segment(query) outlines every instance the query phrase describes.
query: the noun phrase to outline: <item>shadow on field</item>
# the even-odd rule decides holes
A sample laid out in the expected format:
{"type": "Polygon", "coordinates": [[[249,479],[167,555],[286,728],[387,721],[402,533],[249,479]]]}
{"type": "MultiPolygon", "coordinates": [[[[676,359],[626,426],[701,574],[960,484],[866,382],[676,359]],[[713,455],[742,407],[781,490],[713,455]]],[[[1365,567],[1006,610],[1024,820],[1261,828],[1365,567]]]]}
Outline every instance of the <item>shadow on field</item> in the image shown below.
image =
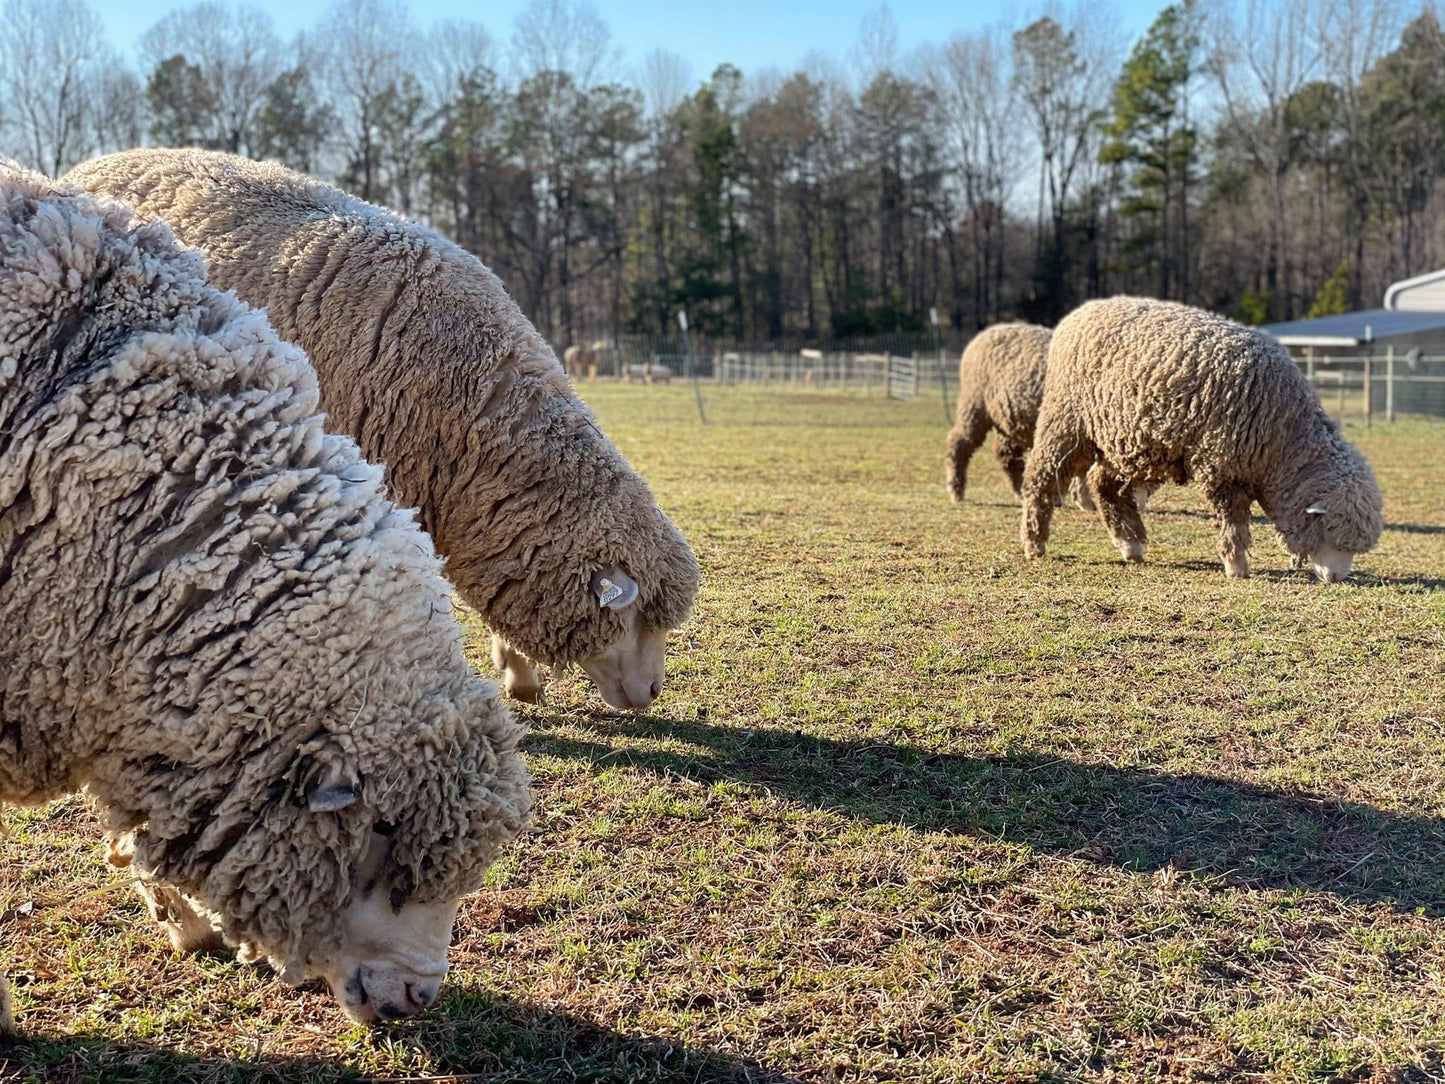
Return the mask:
{"type": "MultiPolygon", "coordinates": [[[[1277,583],[1297,582],[1303,585],[1317,585],[1321,590],[1340,591],[1355,588],[1408,587],[1426,591],[1445,590],[1445,579],[1417,576],[1385,576],[1358,569],[1342,584],[1328,585],[1320,584],[1313,572],[1307,569],[1273,568],[1255,564],[1251,569],[1251,578],[1277,583]]],[[[1163,567],[1187,571],[1212,572],[1224,579],[1223,565],[1219,560],[1187,559],[1173,562],[1151,562],[1163,567]]],[[[1117,560],[1108,563],[1119,564],[1117,560]]]]}
{"type": "Polygon", "coordinates": [[[481,1081],[511,1084],[588,1081],[594,1084],[629,1084],[636,1081],[671,1084],[796,1084],[795,1080],[752,1062],[658,1038],[627,1036],[576,1016],[539,1009],[483,992],[452,987],[429,1014],[414,1022],[375,1029],[366,1045],[401,1047],[429,1060],[431,1068],[415,1076],[368,1076],[328,1058],[258,1054],[250,1058],[207,1057],[146,1042],[113,1039],[95,1034],[50,1038],[27,1038],[0,1046],[0,1080],[38,1080],[53,1084],[117,1084],[142,1081],[169,1084],[217,1084],[221,1082],[277,1082],[281,1084],[325,1084],[367,1081],[481,1081]]]}
{"type": "Polygon", "coordinates": [[[528,744],[530,751],[595,763],[598,771],[624,764],[707,782],[728,779],[761,787],[795,801],[878,823],[900,823],[923,830],[982,836],[1130,870],[1148,871],[1168,867],[1217,876],[1234,885],[1324,892],[1355,901],[1380,901],[1445,916],[1445,818],[1396,813],[1320,795],[1271,789],[1224,778],[1123,769],[1040,755],[986,758],[930,753],[892,743],[835,741],[790,731],[746,731],[646,716],[637,719],[599,718],[597,725],[621,737],[669,739],[695,746],[695,754],[609,745],[532,731],[528,744]]]}
{"type": "Polygon", "coordinates": [[[1414,534],[1433,535],[1445,534],[1445,526],[1437,525],[1402,523],[1386,523],[1384,531],[1414,534]]]}

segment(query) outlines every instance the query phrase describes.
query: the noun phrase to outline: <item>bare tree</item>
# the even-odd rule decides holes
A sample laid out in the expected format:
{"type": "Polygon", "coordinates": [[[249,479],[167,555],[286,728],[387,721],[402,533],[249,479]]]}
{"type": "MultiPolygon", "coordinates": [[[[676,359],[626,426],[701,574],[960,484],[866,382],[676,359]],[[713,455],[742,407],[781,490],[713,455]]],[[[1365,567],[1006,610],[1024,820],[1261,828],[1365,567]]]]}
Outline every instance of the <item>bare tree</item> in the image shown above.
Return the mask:
{"type": "Polygon", "coordinates": [[[1399,33],[1405,6],[1394,0],[1323,0],[1316,33],[1325,68],[1340,95],[1341,111],[1345,135],[1345,177],[1353,203],[1349,220],[1352,252],[1351,305],[1358,305],[1361,300],[1367,224],[1370,216],[1373,165],[1368,154],[1367,108],[1362,91],[1364,78],[1399,33]]]}
{"type": "Polygon", "coordinates": [[[642,91],[647,118],[651,121],[666,117],[688,93],[695,80],[691,66],[681,55],[662,49],[653,49],[644,58],[636,81],[642,91]]]}
{"type": "Polygon", "coordinates": [[[432,100],[439,103],[446,101],[456,92],[464,80],[473,79],[496,68],[496,44],[491,34],[478,22],[460,19],[447,19],[436,22],[426,35],[421,76],[432,100]]]}
{"type": "Polygon", "coordinates": [[[93,82],[94,94],[87,118],[89,129],[88,151],[98,152],[135,147],[141,143],[144,127],[143,118],[144,91],[135,73],[118,65],[106,64],[93,82]]]}
{"type": "Polygon", "coordinates": [[[1052,312],[1040,315],[1056,317],[1069,305],[1064,231],[1065,211],[1079,170],[1094,145],[1107,98],[1108,83],[1117,65],[1117,51],[1107,23],[1099,21],[1088,8],[1081,8],[1064,23],[1053,15],[1045,15],[1013,35],[1013,79],[1032,125],[1039,158],[1039,189],[1036,235],[1037,279],[1046,284],[1052,312]],[[1049,226],[1046,233],[1044,212],[1047,205],[1049,226]]]}
{"type": "Polygon", "coordinates": [[[347,162],[346,174],[357,186],[361,198],[369,200],[385,199],[385,184],[382,176],[383,140],[381,129],[389,100],[399,86],[416,43],[416,34],[406,9],[394,0],[339,0],[328,13],[311,42],[322,58],[323,77],[330,89],[331,106],[342,128],[347,162]]]}
{"type": "Polygon", "coordinates": [[[1268,184],[1272,211],[1267,217],[1266,289],[1279,317],[1292,318],[1295,295],[1293,244],[1286,202],[1289,175],[1298,159],[1299,143],[1290,112],[1299,92],[1323,71],[1320,31],[1321,0],[1246,0],[1242,10],[1227,4],[1218,5],[1210,22],[1205,67],[1219,87],[1223,117],[1231,142],[1246,154],[1253,169],[1268,184]]]}
{"type": "Polygon", "coordinates": [[[516,19],[513,37],[514,59],[518,76],[525,78],[543,72],[563,73],[581,91],[586,92],[600,81],[606,81],[607,69],[619,66],[619,51],[611,43],[610,31],[590,0],[532,0],[516,19]]]}
{"type": "Polygon", "coordinates": [[[201,83],[207,88],[208,128],[204,138],[209,145],[235,153],[255,154],[255,121],[265,103],[267,89],[283,69],[283,50],[269,16],[259,9],[207,0],[187,8],[175,10],[156,23],[141,39],[141,53],[151,71],[172,57],[180,57],[195,70],[201,83]]]}
{"type": "MultiPolygon", "coordinates": [[[[981,328],[996,319],[1000,312],[1004,230],[1009,202],[1021,163],[1021,142],[1015,118],[1019,95],[1010,68],[1009,51],[998,30],[987,30],[954,37],[943,49],[928,55],[925,63],[957,156],[958,180],[963,193],[967,227],[972,235],[973,307],[976,324],[981,328]]],[[[955,321],[961,320],[960,298],[955,298],[955,321]]]]}
{"type": "Polygon", "coordinates": [[[0,118],[15,145],[31,165],[57,176],[93,149],[93,110],[105,74],[120,65],[102,35],[97,17],[83,0],[5,0],[0,37],[0,118]]]}
{"type": "Polygon", "coordinates": [[[853,66],[858,75],[858,90],[868,86],[880,74],[895,70],[898,64],[899,35],[896,21],[888,4],[883,3],[865,13],[860,23],[859,35],[851,51],[853,66]]]}
{"type": "Polygon", "coordinates": [[[589,0],[534,0],[516,18],[513,40],[514,62],[520,82],[518,96],[526,114],[525,141],[536,158],[545,197],[538,206],[548,208],[547,221],[541,225],[547,247],[556,251],[542,254],[537,271],[540,277],[554,254],[558,278],[556,295],[561,334],[568,343],[574,338],[573,280],[574,242],[583,196],[580,176],[587,154],[590,122],[589,94],[617,64],[617,50],[610,44],[610,31],[589,0]]]}

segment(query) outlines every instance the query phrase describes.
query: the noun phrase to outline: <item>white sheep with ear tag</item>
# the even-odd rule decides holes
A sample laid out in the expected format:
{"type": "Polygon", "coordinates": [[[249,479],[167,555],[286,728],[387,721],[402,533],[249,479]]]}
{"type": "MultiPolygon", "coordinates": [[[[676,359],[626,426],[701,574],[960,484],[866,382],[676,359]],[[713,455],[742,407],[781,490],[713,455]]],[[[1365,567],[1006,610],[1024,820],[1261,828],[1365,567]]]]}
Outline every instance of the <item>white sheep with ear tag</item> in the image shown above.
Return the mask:
{"type": "MultiPolygon", "coordinates": [[[[616,682],[597,689],[612,707],[645,708],[660,691],[664,633],[685,623],[699,585],[700,571],[690,546],[575,392],[557,357],[490,269],[434,230],[274,164],[194,149],[147,148],[104,156],[71,169],[65,181],[125,201],[143,219],[162,219],[182,242],[203,252],[215,280],[284,325],[287,339],[311,354],[326,415],[386,467],[386,486],[400,505],[415,508],[446,559],[446,576],[493,631],[493,656],[509,695],[532,702],[543,694],[539,665],[608,673],[621,657],[635,660],[616,682]],[[406,317],[376,322],[383,308],[406,317]],[[612,584],[597,590],[594,572],[612,584]],[[304,270],[326,266],[324,277],[304,270]]],[[[341,476],[342,486],[368,485],[359,469],[341,476]]]]}
{"type": "Polygon", "coordinates": [[[1349,576],[1354,558],[1377,545],[1384,526],[1382,496],[1369,463],[1325,412],[1316,393],[1280,342],[1260,329],[1244,327],[1220,315],[1174,302],[1123,296],[1086,302],[1063,319],[1050,336],[1042,399],[1021,486],[1020,536],[1026,557],[1045,557],[1059,481],[1086,471],[1109,538],[1128,561],[1143,559],[1148,533],[1129,486],[1196,483],[1218,522],[1217,551],[1229,577],[1250,575],[1251,508],[1257,504],[1274,524],[1287,551],[1310,562],[1321,580],[1335,583],[1349,576]]]}

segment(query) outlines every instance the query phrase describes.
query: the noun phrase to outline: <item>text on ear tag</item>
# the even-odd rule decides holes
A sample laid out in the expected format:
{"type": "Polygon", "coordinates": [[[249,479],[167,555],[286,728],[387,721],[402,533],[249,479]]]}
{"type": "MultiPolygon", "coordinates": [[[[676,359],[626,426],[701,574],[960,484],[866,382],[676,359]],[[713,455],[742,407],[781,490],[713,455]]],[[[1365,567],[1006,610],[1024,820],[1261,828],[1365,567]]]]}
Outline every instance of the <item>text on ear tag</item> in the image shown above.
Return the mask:
{"type": "Polygon", "coordinates": [[[604,577],[600,581],[598,586],[602,589],[599,593],[599,605],[604,608],[623,595],[625,589],[604,577]]]}

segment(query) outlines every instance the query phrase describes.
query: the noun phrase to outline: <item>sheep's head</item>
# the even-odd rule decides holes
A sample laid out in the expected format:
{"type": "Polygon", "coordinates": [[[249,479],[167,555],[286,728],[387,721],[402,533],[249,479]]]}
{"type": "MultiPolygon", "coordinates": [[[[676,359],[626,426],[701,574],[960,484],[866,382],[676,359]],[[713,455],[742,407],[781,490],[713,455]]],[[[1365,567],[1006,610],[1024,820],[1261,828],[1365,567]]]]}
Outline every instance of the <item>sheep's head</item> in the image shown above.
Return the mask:
{"type": "Polygon", "coordinates": [[[480,463],[477,470],[498,497],[473,503],[439,534],[460,594],[479,609],[492,629],[517,653],[534,662],[556,668],[580,665],[612,707],[639,709],[650,705],[662,688],[666,634],[686,622],[701,578],[695,555],[672,521],[659,509],[649,489],[603,437],[585,407],[571,400],[541,413],[549,422],[525,442],[510,437],[505,471],[488,473],[480,463]]]}
{"type": "Polygon", "coordinates": [[[1333,457],[1329,470],[1305,475],[1289,498],[1290,505],[1280,519],[1280,530],[1290,551],[1310,562],[1320,580],[1327,583],[1343,582],[1350,574],[1355,555],[1374,548],[1383,530],[1382,502],[1378,484],[1368,463],[1355,447],[1343,443],[1343,452],[1333,457]]]}
{"type": "Polygon", "coordinates": [[[504,845],[524,828],[531,808],[527,772],[516,748],[521,732],[499,709],[494,688],[466,673],[459,695],[442,689],[378,711],[374,702],[333,728],[297,744],[293,736],[253,750],[245,767],[224,776],[204,772],[187,779],[168,769],[154,777],[157,793],[146,824],[135,826],[135,867],[143,879],[161,881],[186,893],[186,904],[214,918],[214,926],[244,960],[267,959],[286,979],[325,978],[346,1014],[361,1022],[415,1015],[434,1001],[445,973],[452,926],[461,898],[479,887],[486,870],[504,845]]]}
{"type": "Polygon", "coordinates": [[[661,692],[664,680],[666,641],[667,631],[651,625],[639,601],[640,590],[636,582],[621,569],[613,567],[593,573],[588,586],[600,609],[613,613],[621,627],[621,634],[606,644],[600,651],[580,660],[581,667],[596,685],[602,698],[612,707],[624,709],[642,709],[651,704],[661,692]]]}
{"type": "MultiPolygon", "coordinates": [[[[351,898],[341,911],[337,947],[312,959],[304,971],[324,978],[347,1017],[363,1023],[404,1018],[419,1013],[435,1001],[448,969],[448,949],[460,898],[450,896],[425,904],[412,899],[393,904],[394,885],[389,882],[390,836],[385,825],[376,825],[360,862],[353,872],[351,898]]],[[[361,800],[359,791],[343,784],[319,789],[313,793],[311,809],[321,813],[337,811],[361,800]]]]}

